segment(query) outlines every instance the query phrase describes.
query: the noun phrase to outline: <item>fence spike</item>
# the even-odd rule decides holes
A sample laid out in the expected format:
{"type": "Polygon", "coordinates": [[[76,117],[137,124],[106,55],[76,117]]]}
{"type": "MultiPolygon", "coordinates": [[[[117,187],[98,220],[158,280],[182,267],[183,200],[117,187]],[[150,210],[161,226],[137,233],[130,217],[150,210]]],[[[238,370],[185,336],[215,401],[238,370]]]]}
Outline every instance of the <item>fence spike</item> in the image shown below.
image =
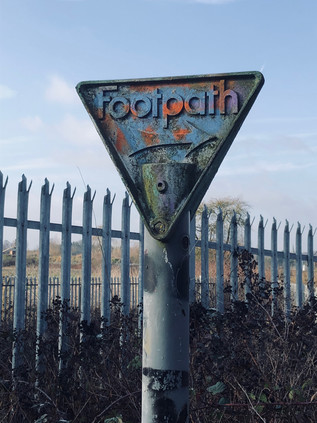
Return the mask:
{"type": "Polygon", "coordinates": [[[51,196],[55,187],[55,183],[53,183],[51,191],[49,195],[50,196],[51,196]]]}
{"type": "Polygon", "coordinates": [[[28,187],[27,192],[28,194],[31,188],[33,180],[32,182],[32,179],[29,185],[29,189],[28,187]]]}
{"type": "MultiPolygon", "coordinates": [[[[5,190],[8,182],[8,176],[7,176],[4,184],[2,188],[4,189],[2,190],[5,190]]],[[[0,185],[2,185],[3,181],[3,174],[0,170],[0,185]]]]}

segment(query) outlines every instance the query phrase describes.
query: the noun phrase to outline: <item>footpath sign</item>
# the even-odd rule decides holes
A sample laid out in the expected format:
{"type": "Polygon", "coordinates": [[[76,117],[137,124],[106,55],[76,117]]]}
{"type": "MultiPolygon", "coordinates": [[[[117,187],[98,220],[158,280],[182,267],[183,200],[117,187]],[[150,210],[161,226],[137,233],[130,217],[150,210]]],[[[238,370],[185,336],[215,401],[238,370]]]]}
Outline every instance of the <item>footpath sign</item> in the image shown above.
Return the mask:
{"type": "Polygon", "coordinates": [[[263,76],[258,72],[132,80],[84,82],[78,84],[77,90],[105,145],[152,236],[158,239],[167,239],[171,233],[174,225],[185,210],[190,210],[193,216],[240,127],[251,107],[263,84],[263,76]],[[167,189],[167,180],[174,185],[172,189],[167,189]]]}
{"type": "Polygon", "coordinates": [[[142,217],[147,229],[145,236],[145,262],[143,314],[142,423],[188,423],[189,417],[189,300],[189,223],[195,212],[265,81],[260,72],[222,74],[165,78],[80,82],[76,88],[85,107],[95,125],[133,200],[142,217]]]}

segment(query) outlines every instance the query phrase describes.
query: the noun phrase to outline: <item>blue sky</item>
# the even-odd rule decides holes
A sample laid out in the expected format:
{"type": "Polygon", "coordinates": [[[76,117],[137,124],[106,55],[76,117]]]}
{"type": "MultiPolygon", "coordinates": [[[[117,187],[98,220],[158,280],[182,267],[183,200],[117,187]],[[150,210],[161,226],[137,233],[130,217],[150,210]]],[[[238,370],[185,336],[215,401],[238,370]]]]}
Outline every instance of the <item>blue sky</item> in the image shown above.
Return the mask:
{"type": "MultiPolygon", "coordinates": [[[[9,177],[5,213],[9,217],[15,216],[17,186],[23,172],[31,182],[29,219],[38,219],[40,188],[46,176],[54,184],[52,220],[60,221],[62,193],[67,181],[76,189],[74,213],[74,221],[77,225],[81,220],[81,199],[87,183],[97,192],[94,202],[97,224],[101,224],[100,215],[103,195],[108,187],[116,197],[116,207],[120,208],[125,189],[74,88],[82,80],[99,80],[186,75],[248,71],[262,71],[266,82],[206,195],[205,199],[236,196],[249,203],[251,215],[257,219],[261,213],[271,225],[273,216],[284,225],[285,219],[295,224],[299,220],[307,229],[309,223],[317,227],[315,182],[317,178],[317,23],[317,2],[313,0],[108,0],[0,0],[0,169],[4,175],[9,177]]],[[[119,213],[114,214],[114,227],[120,228],[119,213]]],[[[139,227],[135,217],[134,230],[139,227]]]]}

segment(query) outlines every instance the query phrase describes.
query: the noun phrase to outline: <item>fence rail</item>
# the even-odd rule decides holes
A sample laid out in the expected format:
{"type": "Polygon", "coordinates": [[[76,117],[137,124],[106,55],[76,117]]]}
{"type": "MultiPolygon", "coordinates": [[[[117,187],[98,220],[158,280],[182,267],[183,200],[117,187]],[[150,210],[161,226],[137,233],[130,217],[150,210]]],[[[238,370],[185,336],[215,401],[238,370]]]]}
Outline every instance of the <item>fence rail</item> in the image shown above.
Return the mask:
{"type": "MultiPolygon", "coordinates": [[[[16,281],[16,277],[10,276],[3,276],[2,287],[2,315],[4,321],[12,321],[14,300],[14,289],[16,281]]],[[[26,289],[25,308],[26,318],[35,318],[37,313],[38,293],[39,285],[38,278],[34,277],[27,278],[25,285],[26,289]]],[[[91,309],[96,310],[101,308],[102,277],[92,277],[90,285],[91,309]]],[[[72,277],[70,283],[70,294],[69,307],[76,309],[80,309],[81,299],[81,277],[72,277]]],[[[61,299],[61,280],[57,277],[49,277],[48,286],[48,307],[52,307],[55,300],[61,299]]],[[[132,309],[137,307],[139,303],[139,292],[138,294],[139,281],[137,277],[130,277],[129,285],[131,290],[130,295],[131,300],[130,305],[132,309]]],[[[110,299],[121,298],[121,281],[119,277],[111,277],[110,288],[110,299]]]]}
{"type": "MultiPolygon", "coordinates": [[[[47,178],[41,190],[40,221],[28,220],[28,200],[30,188],[24,175],[18,186],[17,218],[4,217],[5,196],[8,178],[4,181],[0,171],[0,248],[3,252],[3,227],[16,227],[16,273],[14,279],[3,275],[2,254],[0,256],[0,322],[10,317],[13,319],[13,329],[17,331],[24,329],[26,319],[31,310],[37,317],[37,333],[40,337],[45,331],[45,322],[42,316],[55,297],[59,296],[62,302],[66,301],[80,310],[81,320],[89,323],[92,308],[100,308],[100,315],[108,325],[110,321],[110,300],[115,295],[121,298],[124,314],[128,314],[130,308],[142,303],[144,259],[144,227],[141,221],[139,233],[130,231],[130,213],[131,203],[126,193],[122,206],[122,230],[113,230],[112,225],[112,214],[113,200],[108,188],[103,203],[102,228],[92,227],[92,214],[94,197],[88,185],[83,200],[82,226],[72,225],[72,210],[75,191],[71,192],[71,187],[68,182],[63,194],[62,223],[53,223],[50,218],[51,202],[54,185],[50,190],[47,178]],[[40,237],[38,278],[28,279],[26,273],[27,239],[29,229],[38,230],[40,237]],[[51,232],[61,232],[61,277],[58,281],[49,277],[49,238],[51,232]],[[82,270],[80,279],[74,280],[71,276],[71,234],[78,234],[82,236],[82,270]],[[101,277],[91,278],[92,240],[96,235],[101,238],[102,253],[101,277]],[[114,279],[111,274],[111,239],[121,239],[121,279],[114,279]],[[139,271],[136,279],[129,274],[130,262],[130,240],[139,242],[139,271]]],[[[213,307],[223,314],[226,302],[244,298],[250,291],[250,278],[247,272],[241,273],[238,263],[238,254],[245,251],[256,256],[260,284],[270,283],[273,297],[277,284],[282,281],[284,290],[284,307],[286,314],[290,313],[293,298],[296,306],[302,307],[306,298],[313,300],[314,294],[315,265],[317,259],[313,249],[314,233],[311,225],[307,237],[307,251],[303,253],[303,232],[298,222],[296,233],[296,252],[290,252],[290,229],[287,220],[283,235],[283,250],[278,251],[277,244],[278,227],[275,218],[271,228],[271,250],[264,249],[265,226],[262,215],[259,222],[256,247],[251,246],[251,225],[249,214],[244,223],[244,240],[238,244],[238,224],[234,213],[230,226],[230,239],[229,244],[224,243],[223,235],[224,225],[222,213],[218,212],[216,228],[216,241],[210,241],[208,216],[206,206],[201,214],[201,238],[197,240],[195,218],[191,223],[190,274],[190,302],[199,301],[206,307],[213,307]],[[224,289],[227,284],[230,288],[229,299],[224,289]],[[200,251],[200,262],[197,261],[196,251],[200,251]],[[245,282],[243,291],[240,286],[241,279],[245,282]],[[307,270],[303,270],[304,264],[307,270]]],[[[61,347],[62,351],[66,322],[61,319],[60,327],[61,347]]],[[[13,351],[13,367],[19,365],[19,351],[16,346],[13,351]]]]}

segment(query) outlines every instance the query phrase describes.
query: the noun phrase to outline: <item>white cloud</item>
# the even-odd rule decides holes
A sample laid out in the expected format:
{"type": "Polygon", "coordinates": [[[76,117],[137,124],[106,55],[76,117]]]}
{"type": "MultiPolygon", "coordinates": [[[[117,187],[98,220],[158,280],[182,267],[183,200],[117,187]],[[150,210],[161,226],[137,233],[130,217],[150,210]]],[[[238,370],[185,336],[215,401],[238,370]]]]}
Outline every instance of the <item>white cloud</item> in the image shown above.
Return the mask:
{"type": "Polygon", "coordinates": [[[56,132],[64,139],[74,144],[88,145],[92,142],[99,142],[99,137],[93,125],[90,120],[81,120],[72,115],[68,114],[55,128],[56,132]]]}
{"type": "Polygon", "coordinates": [[[1,169],[6,172],[17,171],[21,172],[26,173],[31,170],[41,170],[43,169],[47,171],[47,169],[52,168],[57,168],[59,167],[59,163],[50,160],[45,156],[41,157],[37,157],[32,159],[26,159],[21,161],[17,159],[15,163],[14,164],[6,165],[1,169]]]}
{"type": "Polygon", "coordinates": [[[219,173],[223,176],[227,176],[248,175],[252,174],[253,175],[261,173],[289,172],[291,172],[305,169],[316,166],[313,162],[301,164],[297,164],[289,162],[278,162],[274,163],[262,161],[254,161],[254,163],[252,164],[241,166],[233,166],[232,163],[227,163],[227,165],[220,168],[219,173]]]}
{"type": "Polygon", "coordinates": [[[44,127],[44,124],[40,117],[36,115],[37,116],[28,116],[21,119],[21,122],[24,127],[32,132],[36,132],[44,127]]]}
{"type": "Polygon", "coordinates": [[[30,138],[26,136],[18,135],[20,136],[16,136],[3,138],[0,139],[0,147],[6,145],[21,143],[26,143],[30,142],[30,138]]]}
{"type": "Polygon", "coordinates": [[[76,104],[80,103],[74,87],[70,86],[64,79],[56,75],[54,75],[49,78],[49,85],[46,90],[45,95],[46,99],[50,101],[68,105],[76,104]]]}
{"type": "Polygon", "coordinates": [[[0,85],[0,100],[3,99],[7,99],[15,97],[17,94],[17,92],[8,87],[4,85],[0,85]]]}

